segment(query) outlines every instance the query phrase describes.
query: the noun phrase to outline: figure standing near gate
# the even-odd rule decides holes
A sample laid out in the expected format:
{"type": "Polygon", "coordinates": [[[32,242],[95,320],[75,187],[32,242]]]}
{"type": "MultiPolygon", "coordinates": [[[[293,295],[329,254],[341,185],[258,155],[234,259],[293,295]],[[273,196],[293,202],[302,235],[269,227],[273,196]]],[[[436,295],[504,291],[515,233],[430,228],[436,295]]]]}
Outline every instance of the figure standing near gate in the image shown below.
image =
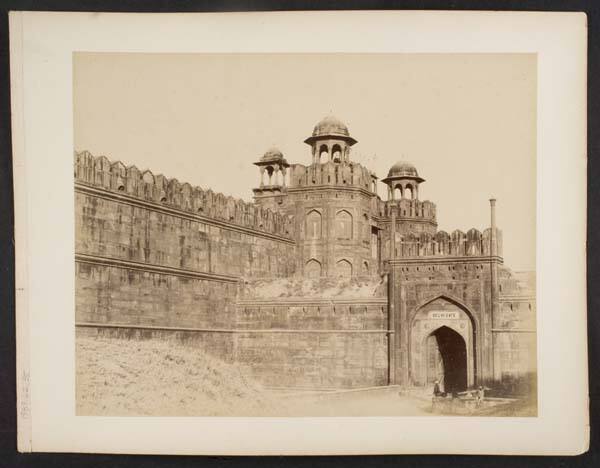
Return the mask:
{"type": "Polygon", "coordinates": [[[440,396],[442,392],[441,393],[439,382],[439,380],[435,380],[434,384],[433,395],[435,397],[440,396]]]}
{"type": "Polygon", "coordinates": [[[481,405],[483,402],[485,394],[485,391],[483,386],[479,386],[476,393],[476,402],[477,406],[481,406],[481,405]]]}

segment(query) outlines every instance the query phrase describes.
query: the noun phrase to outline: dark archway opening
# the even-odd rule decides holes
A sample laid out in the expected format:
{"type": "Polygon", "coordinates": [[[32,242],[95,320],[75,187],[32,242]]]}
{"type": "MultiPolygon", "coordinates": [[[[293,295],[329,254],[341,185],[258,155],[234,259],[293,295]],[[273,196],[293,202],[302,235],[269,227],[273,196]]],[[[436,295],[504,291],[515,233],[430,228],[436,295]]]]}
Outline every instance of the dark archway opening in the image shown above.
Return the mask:
{"type": "Polygon", "coordinates": [[[446,393],[453,393],[463,391],[467,389],[467,356],[466,343],[460,334],[448,327],[442,326],[433,332],[430,336],[435,338],[441,359],[443,368],[443,388],[446,393]]]}

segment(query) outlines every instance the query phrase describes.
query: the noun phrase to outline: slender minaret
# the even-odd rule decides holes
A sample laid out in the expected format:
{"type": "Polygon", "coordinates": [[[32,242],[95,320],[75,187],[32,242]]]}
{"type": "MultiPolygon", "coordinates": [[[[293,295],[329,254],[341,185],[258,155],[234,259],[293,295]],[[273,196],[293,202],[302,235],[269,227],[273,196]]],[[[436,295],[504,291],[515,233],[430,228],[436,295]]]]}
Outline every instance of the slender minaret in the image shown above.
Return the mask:
{"type": "Polygon", "coordinates": [[[397,383],[396,378],[396,341],[395,337],[396,327],[396,283],[395,264],[391,261],[395,259],[395,234],[396,214],[394,206],[390,206],[391,212],[390,237],[390,248],[389,257],[390,261],[388,265],[388,385],[392,385],[397,383]]]}
{"type": "Polygon", "coordinates": [[[493,196],[489,201],[490,201],[491,228],[490,239],[490,256],[497,256],[496,233],[496,200],[493,196]]]}
{"type": "MultiPolygon", "coordinates": [[[[496,200],[493,196],[490,200],[490,221],[491,225],[490,238],[490,289],[490,328],[493,329],[495,325],[494,320],[498,305],[497,254],[498,256],[497,247],[496,218],[495,208],[496,210],[496,200]]],[[[499,370],[499,363],[496,363],[496,354],[493,349],[493,341],[492,344],[492,355],[494,356],[492,360],[492,374],[495,379],[499,379],[500,375],[496,375],[499,370]]]]}
{"type": "Polygon", "coordinates": [[[390,206],[391,211],[390,234],[390,259],[392,260],[396,258],[396,212],[394,206],[390,206]]]}

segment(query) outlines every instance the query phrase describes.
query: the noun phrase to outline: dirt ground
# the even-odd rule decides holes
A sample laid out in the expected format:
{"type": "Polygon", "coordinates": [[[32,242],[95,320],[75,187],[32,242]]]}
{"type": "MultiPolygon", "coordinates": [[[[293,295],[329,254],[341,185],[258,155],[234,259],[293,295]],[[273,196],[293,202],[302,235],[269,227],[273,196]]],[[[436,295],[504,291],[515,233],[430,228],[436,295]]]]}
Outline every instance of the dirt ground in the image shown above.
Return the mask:
{"type": "MultiPolygon", "coordinates": [[[[173,342],[155,339],[135,340],[115,338],[78,336],[76,342],[76,410],[78,415],[127,416],[383,416],[431,416],[432,401],[428,396],[401,392],[394,387],[371,390],[323,393],[279,392],[266,389],[243,373],[238,367],[211,356],[196,348],[173,342]]],[[[527,416],[528,406],[519,401],[514,408],[499,410],[488,410],[480,416],[527,416]]]]}

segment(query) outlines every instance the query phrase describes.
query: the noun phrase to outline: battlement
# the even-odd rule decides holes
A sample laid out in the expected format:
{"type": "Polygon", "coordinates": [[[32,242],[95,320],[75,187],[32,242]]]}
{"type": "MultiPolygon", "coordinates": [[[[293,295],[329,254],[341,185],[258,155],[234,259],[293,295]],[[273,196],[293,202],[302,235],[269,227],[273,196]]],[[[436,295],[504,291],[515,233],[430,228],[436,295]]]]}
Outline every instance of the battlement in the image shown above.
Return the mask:
{"type": "Polygon", "coordinates": [[[376,184],[377,178],[371,171],[357,163],[340,164],[329,161],[324,163],[318,163],[307,166],[300,164],[293,164],[291,167],[289,188],[295,188],[310,187],[323,185],[336,186],[343,186],[361,188],[376,195],[376,184]]]}
{"type": "MultiPolygon", "coordinates": [[[[444,256],[463,257],[491,256],[491,228],[487,228],[482,232],[474,228],[465,233],[457,229],[450,234],[442,230],[439,231],[433,236],[427,233],[423,233],[419,235],[410,234],[402,236],[397,233],[395,245],[396,251],[396,258],[409,257],[444,256]]],[[[496,229],[495,241],[497,246],[496,251],[496,256],[502,256],[502,230],[496,229]]]]}
{"type": "Polygon", "coordinates": [[[423,201],[416,199],[400,199],[398,200],[379,201],[377,208],[377,211],[380,217],[387,218],[391,218],[393,213],[397,219],[408,218],[416,218],[436,222],[436,205],[432,202],[427,200],[423,201]]]}
{"type": "Polygon", "coordinates": [[[74,171],[75,181],[84,184],[158,203],[175,208],[272,234],[291,238],[293,224],[291,218],[264,208],[258,205],[208,190],[192,186],[188,183],[180,183],[176,178],[170,179],[162,175],[155,175],[149,170],[140,171],[135,165],[127,167],[120,161],[112,162],[105,156],[95,157],[87,151],[75,152],[74,171]]]}

